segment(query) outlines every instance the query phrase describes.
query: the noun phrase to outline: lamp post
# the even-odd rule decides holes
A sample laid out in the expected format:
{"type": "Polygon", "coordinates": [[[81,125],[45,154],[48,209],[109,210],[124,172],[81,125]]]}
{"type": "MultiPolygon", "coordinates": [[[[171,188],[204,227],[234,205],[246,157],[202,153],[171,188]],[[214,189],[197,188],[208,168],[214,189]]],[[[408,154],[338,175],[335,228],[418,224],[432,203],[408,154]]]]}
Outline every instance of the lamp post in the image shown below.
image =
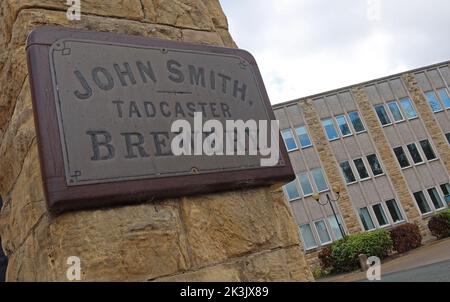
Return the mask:
{"type": "Polygon", "coordinates": [[[316,192],[311,196],[322,206],[326,206],[324,205],[329,204],[339,228],[340,231],[343,238],[346,238],[347,236],[344,229],[339,220],[333,206],[332,202],[336,202],[339,200],[340,196],[340,188],[337,186],[333,186],[332,190],[337,194],[337,199],[333,200],[332,200],[327,192],[326,196],[327,200],[325,202],[321,202],[320,199],[320,194],[316,192]]]}

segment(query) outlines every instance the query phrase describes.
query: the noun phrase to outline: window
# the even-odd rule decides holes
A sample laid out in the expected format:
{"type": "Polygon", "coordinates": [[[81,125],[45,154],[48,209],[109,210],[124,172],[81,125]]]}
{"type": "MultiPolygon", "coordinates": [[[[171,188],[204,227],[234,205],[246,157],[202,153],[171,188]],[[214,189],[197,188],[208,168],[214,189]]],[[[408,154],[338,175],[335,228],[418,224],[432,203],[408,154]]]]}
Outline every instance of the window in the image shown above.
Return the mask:
{"type": "Polygon", "coordinates": [[[388,225],[389,223],[385,214],[383,207],[381,203],[380,203],[372,206],[373,211],[380,227],[388,225]]]}
{"type": "Polygon", "coordinates": [[[444,207],[444,204],[436,188],[431,188],[427,190],[427,191],[433,204],[435,209],[440,209],[444,207]]]}
{"type": "Polygon", "coordinates": [[[417,117],[417,113],[412,104],[411,100],[408,98],[404,98],[400,100],[400,106],[402,107],[403,111],[408,119],[411,119],[417,117]]]}
{"type": "Polygon", "coordinates": [[[285,188],[289,201],[295,200],[301,197],[300,196],[297,187],[295,179],[294,181],[285,185],[285,188]]]}
{"type": "Polygon", "coordinates": [[[370,166],[374,176],[380,175],[384,173],[382,168],[380,164],[376,154],[372,154],[367,156],[367,160],[370,166]]]}
{"type": "MultiPolygon", "coordinates": [[[[334,215],[328,217],[328,221],[331,227],[333,233],[336,240],[342,239],[343,237],[343,235],[339,227],[338,221],[336,219],[334,215]]],[[[340,224],[343,225],[341,220],[340,216],[337,216],[340,224]]]]}
{"type": "Polygon", "coordinates": [[[399,146],[401,147],[394,148],[394,152],[401,167],[402,168],[409,167],[410,165],[408,158],[407,158],[405,153],[403,149],[403,147],[399,146]]]}
{"type": "Polygon", "coordinates": [[[365,131],[365,129],[364,124],[363,124],[358,112],[354,111],[355,112],[349,112],[348,115],[355,131],[358,133],[365,131]]]}
{"type": "Polygon", "coordinates": [[[353,171],[348,161],[346,161],[341,163],[340,162],[340,166],[346,182],[347,184],[352,183],[356,181],[353,171]]]}
{"type": "Polygon", "coordinates": [[[331,238],[329,234],[325,223],[323,220],[319,220],[314,223],[316,229],[321,243],[323,245],[331,242],[331,238]]]}
{"type": "Polygon", "coordinates": [[[346,117],[343,115],[339,115],[341,116],[336,116],[336,120],[339,127],[340,131],[342,135],[343,136],[347,136],[352,134],[352,133],[349,126],[346,117]]]}
{"type": "Polygon", "coordinates": [[[380,121],[383,126],[391,124],[391,121],[388,115],[384,106],[385,105],[377,105],[379,106],[375,106],[375,109],[377,114],[380,121]]]}
{"type": "Polygon", "coordinates": [[[374,229],[375,227],[373,223],[372,219],[368,210],[366,207],[359,209],[359,215],[365,230],[367,231],[370,230],[374,229]]]}
{"type": "Polygon", "coordinates": [[[282,131],[282,136],[286,146],[287,150],[288,151],[292,151],[297,149],[297,146],[291,130],[289,129],[282,131]]]}
{"type": "Polygon", "coordinates": [[[420,140],[420,145],[427,159],[427,160],[431,160],[436,159],[436,156],[432,147],[428,140],[422,140],[421,142],[420,140]]]}
{"type": "Polygon", "coordinates": [[[434,91],[429,91],[424,93],[432,110],[435,112],[441,111],[442,109],[441,105],[434,91]]]}
{"type": "Polygon", "coordinates": [[[362,158],[358,159],[353,160],[354,163],[358,172],[359,176],[361,180],[369,178],[369,175],[362,158]]]}
{"type": "Polygon", "coordinates": [[[311,228],[309,224],[305,224],[300,226],[300,231],[303,241],[304,245],[306,250],[311,249],[317,247],[317,244],[312,233],[312,232],[311,228]]]}
{"type": "Polygon", "coordinates": [[[447,133],[445,134],[448,142],[450,145],[450,133],[447,133]]]}
{"type": "Polygon", "coordinates": [[[336,130],[333,122],[332,119],[328,119],[322,121],[323,126],[325,129],[328,139],[331,141],[339,138],[339,136],[336,130]]]}
{"type": "Polygon", "coordinates": [[[309,195],[313,193],[313,190],[307,174],[308,173],[302,173],[298,175],[303,193],[305,195],[309,195]]]}
{"type": "Polygon", "coordinates": [[[450,108],[450,98],[448,92],[446,88],[443,88],[438,90],[438,93],[441,99],[444,104],[445,108],[448,109],[450,108]]]}
{"type": "Polygon", "coordinates": [[[415,143],[407,145],[407,149],[408,149],[410,154],[412,158],[414,163],[417,164],[423,163],[423,160],[419,152],[415,143]]]}
{"type": "Polygon", "coordinates": [[[388,102],[388,106],[393,117],[395,122],[403,121],[404,119],[404,118],[398,106],[397,102],[393,101],[389,103],[388,102]]]}
{"type": "Polygon", "coordinates": [[[395,199],[390,200],[386,201],[386,204],[389,212],[394,223],[396,223],[404,220],[399,208],[395,199]]]}
{"type": "Polygon", "coordinates": [[[440,187],[444,197],[445,202],[450,206],[449,201],[450,203],[450,184],[448,183],[444,184],[443,183],[440,187]]]}
{"type": "Polygon", "coordinates": [[[425,196],[422,191],[420,191],[413,194],[417,204],[421,213],[424,214],[431,212],[431,209],[427,201],[426,200],[425,196]]]}
{"type": "Polygon", "coordinates": [[[301,147],[304,148],[308,147],[312,145],[312,143],[309,136],[305,126],[301,126],[301,127],[296,128],[296,133],[299,139],[301,147]]]}
{"type": "Polygon", "coordinates": [[[323,174],[322,169],[314,169],[316,170],[312,170],[311,173],[313,177],[314,181],[316,185],[317,190],[320,192],[328,190],[328,186],[323,174]]]}

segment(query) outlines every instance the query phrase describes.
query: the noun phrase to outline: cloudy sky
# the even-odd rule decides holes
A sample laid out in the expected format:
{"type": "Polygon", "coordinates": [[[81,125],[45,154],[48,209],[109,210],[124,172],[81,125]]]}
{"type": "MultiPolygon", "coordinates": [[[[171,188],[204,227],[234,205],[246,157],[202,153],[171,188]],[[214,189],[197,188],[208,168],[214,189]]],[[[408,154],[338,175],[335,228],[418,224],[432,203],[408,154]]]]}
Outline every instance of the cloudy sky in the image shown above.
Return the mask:
{"type": "Polygon", "coordinates": [[[231,33],[239,47],[248,50],[255,56],[262,74],[272,103],[278,103],[377,78],[450,59],[450,44],[448,32],[450,25],[450,1],[445,0],[258,0],[220,0],[229,22],[231,33]]]}

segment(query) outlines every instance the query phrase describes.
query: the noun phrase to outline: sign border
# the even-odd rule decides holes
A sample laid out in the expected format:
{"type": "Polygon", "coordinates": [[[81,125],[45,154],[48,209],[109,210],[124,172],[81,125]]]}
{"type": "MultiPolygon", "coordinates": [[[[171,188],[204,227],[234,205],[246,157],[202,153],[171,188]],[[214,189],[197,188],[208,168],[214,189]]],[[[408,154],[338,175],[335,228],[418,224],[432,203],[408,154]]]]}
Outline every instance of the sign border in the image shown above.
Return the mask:
{"type": "Polygon", "coordinates": [[[67,186],[55,99],[49,52],[52,44],[61,39],[78,39],[153,47],[172,48],[237,56],[249,62],[252,69],[265,106],[271,120],[275,118],[262,78],[255,60],[249,52],[239,49],[210,46],[145,37],[120,34],[72,29],[62,27],[44,26],[34,30],[28,35],[26,48],[29,76],[40,162],[41,171],[47,205],[50,211],[56,213],[67,210],[137,203],[155,199],[176,197],[196,194],[207,193],[271,184],[283,181],[292,181],[295,177],[288,155],[280,134],[280,159],[284,164],[278,166],[235,171],[215,172],[157,178],[152,178],[71,186],[67,186]]]}

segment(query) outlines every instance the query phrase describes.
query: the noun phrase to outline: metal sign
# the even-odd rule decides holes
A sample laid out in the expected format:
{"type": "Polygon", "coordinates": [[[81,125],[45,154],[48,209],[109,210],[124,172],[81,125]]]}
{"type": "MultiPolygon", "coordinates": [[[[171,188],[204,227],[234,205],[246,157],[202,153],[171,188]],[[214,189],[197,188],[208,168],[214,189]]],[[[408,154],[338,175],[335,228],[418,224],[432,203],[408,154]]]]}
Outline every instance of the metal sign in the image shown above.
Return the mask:
{"type": "Polygon", "coordinates": [[[117,203],[230,189],[246,185],[264,184],[291,179],[293,174],[284,146],[280,143],[280,159],[276,165],[269,167],[260,166],[262,155],[208,155],[194,152],[189,155],[174,155],[170,142],[178,134],[170,128],[176,120],[185,120],[194,125],[199,114],[203,122],[214,119],[225,124],[229,120],[275,120],[254,58],[248,53],[241,50],[198,45],[132,36],[48,27],[43,27],[32,32],[28,38],[27,47],[30,78],[44,184],[49,208],[56,211],[117,203]]]}

